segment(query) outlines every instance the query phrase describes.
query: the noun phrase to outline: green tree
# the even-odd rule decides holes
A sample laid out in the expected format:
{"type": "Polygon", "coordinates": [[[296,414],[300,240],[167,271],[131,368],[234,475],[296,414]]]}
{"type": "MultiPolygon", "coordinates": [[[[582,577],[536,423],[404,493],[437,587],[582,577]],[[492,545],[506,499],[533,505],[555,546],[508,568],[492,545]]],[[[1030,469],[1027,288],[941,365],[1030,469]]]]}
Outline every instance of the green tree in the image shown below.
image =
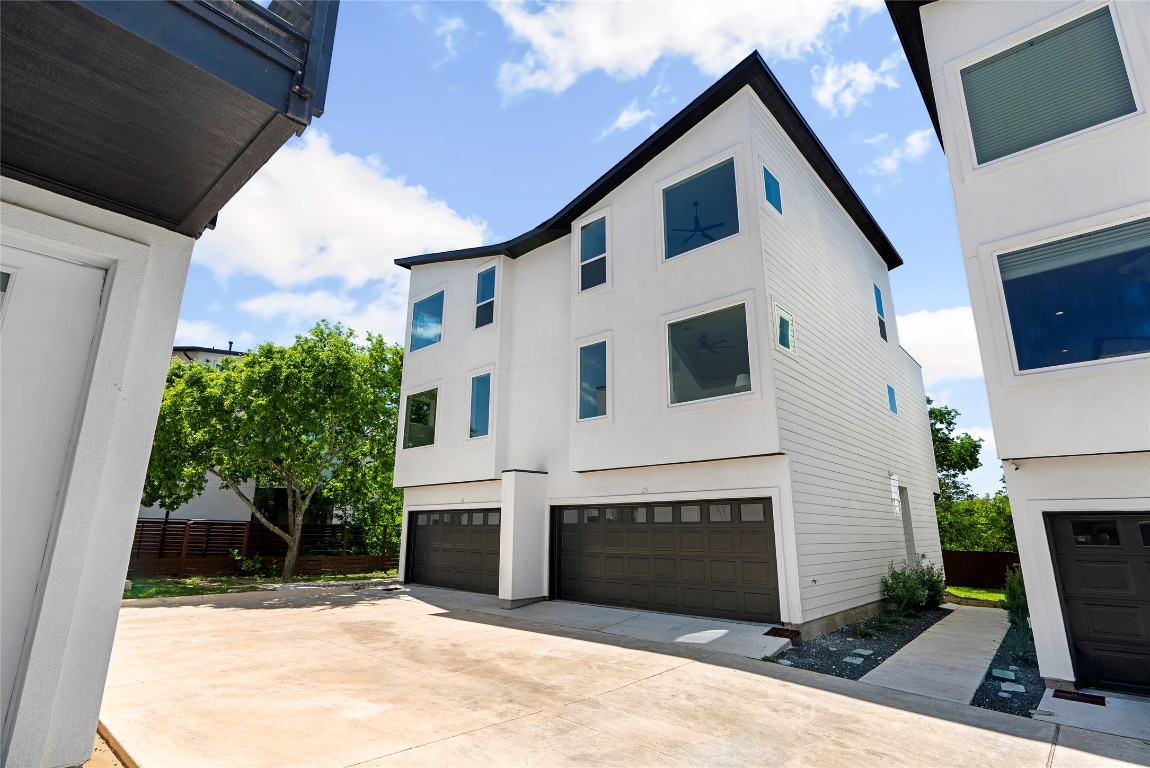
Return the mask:
{"type": "Polygon", "coordinates": [[[288,544],[282,577],[290,578],[294,573],[306,511],[319,495],[348,506],[367,520],[382,520],[396,508],[396,492],[391,486],[402,350],[369,333],[365,346],[355,343],[353,331],[323,321],[288,348],[266,343],[243,357],[225,359],[219,367],[174,362],[169,370],[142,501],[172,511],[203,492],[207,475],[213,475],[244,502],[255,518],[288,544]],[[287,523],[281,527],[267,518],[241,488],[246,481],[287,490],[287,523]]]}
{"type": "Polygon", "coordinates": [[[949,501],[973,497],[970,487],[964,478],[965,474],[981,466],[979,455],[982,440],[965,433],[957,433],[956,421],[961,412],[944,405],[935,405],[931,397],[927,398],[932,439],[940,486],[940,499],[949,501]]]}
{"type": "Polygon", "coordinates": [[[1005,493],[1000,491],[995,494],[955,500],[940,500],[936,508],[940,539],[942,549],[952,551],[1017,552],[1017,544],[1009,500],[1005,493]]]}

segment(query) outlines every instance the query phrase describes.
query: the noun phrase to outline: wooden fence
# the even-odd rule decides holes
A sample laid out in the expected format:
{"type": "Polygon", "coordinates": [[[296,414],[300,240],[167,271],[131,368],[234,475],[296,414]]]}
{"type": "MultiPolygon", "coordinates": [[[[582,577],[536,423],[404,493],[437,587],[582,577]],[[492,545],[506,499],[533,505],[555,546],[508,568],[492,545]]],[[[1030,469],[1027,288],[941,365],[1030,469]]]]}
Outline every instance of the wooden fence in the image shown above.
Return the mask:
{"type": "Polygon", "coordinates": [[[947,585],[1001,589],[1005,586],[1005,575],[1008,568],[1020,563],[1019,555],[1015,552],[993,552],[947,551],[942,552],[947,585]]]}
{"type": "MultiPolygon", "coordinates": [[[[229,575],[238,574],[238,564],[231,554],[233,550],[247,557],[259,555],[268,571],[279,572],[288,548],[285,541],[257,521],[243,522],[196,520],[141,519],[137,520],[128,569],[128,578],[167,576],[175,577],[229,575]]],[[[315,575],[361,573],[396,568],[398,563],[397,552],[373,551],[365,542],[362,529],[355,525],[304,525],[295,573],[299,575],[315,575]]]]}

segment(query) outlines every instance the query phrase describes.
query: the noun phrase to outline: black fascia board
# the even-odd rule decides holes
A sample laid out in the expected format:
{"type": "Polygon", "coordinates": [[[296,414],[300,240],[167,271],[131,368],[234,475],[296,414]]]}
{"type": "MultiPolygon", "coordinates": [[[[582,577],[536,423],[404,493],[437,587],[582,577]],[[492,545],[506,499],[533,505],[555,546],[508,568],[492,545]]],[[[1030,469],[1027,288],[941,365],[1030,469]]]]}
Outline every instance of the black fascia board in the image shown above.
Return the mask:
{"type": "Polygon", "coordinates": [[[229,356],[241,356],[245,354],[243,351],[218,349],[216,348],[196,346],[173,346],[173,352],[194,352],[218,354],[229,356]]]}
{"type": "Polygon", "coordinates": [[[746,86],[750,86],[779,123],[788,136],[882,258],[889,270],[901,265],[902,259],[824,147],[783,89],[760,54],[756,50],[682,110],[554,216],[528,232],[502,243],[444,252],[424,254],[396,259],[394,264],[407,268],[419,265],[501,255],[514,259],[570,233],[571,225],[606,196],[746,86]]]}
{"type": "Polygon", "coordinates": [[[937,108],[931,80],[920,12],[921,7],[936,0],[886,0],[886,6],[933,125],[939,144],[943,145],[937,108]]]}

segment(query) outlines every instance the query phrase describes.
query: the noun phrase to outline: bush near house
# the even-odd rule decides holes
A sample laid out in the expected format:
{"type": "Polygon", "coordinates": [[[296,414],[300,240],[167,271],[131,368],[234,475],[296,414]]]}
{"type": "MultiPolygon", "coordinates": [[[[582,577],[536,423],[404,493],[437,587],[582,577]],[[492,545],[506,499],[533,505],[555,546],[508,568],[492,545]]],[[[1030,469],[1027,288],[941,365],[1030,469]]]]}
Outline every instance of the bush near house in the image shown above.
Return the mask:
{"type": "Polygon", "coordinates": [[[926,561],[924,556],[919,563],[900,568],[891,563],[886,574],[882,580],[882,591],[885,608],[893,614],[905,617],[924,609],[940,607],[946,600],[946,595],[944,575],[941,568],[926,561]]]}

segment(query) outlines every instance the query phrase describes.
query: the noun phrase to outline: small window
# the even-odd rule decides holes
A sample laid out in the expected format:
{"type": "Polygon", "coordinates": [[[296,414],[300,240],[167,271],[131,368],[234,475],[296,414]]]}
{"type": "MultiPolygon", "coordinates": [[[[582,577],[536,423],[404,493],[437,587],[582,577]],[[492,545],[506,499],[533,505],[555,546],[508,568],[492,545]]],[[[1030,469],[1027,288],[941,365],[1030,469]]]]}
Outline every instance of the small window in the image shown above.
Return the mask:
{"type": "Polygon", "coordinates": [[[1142,521],[1138,523],[1143,547],[1150,547],[1150,521],[1142,521]]]}
{"type": "Polygon", "coordinates": [[[578,358],[579,392],[578,419],[582,420],[602,417],[607,414],[607,345],[605,340],[579,348],[578,358]]]}
{"type": "Polygon", "coordinates": [[[884,341],[888,340],[887,328],[885,318],[882,294],[881,290],[877,284],[873,285],[879,332],[881,337],[884,341]]]}
{"type": "Polygon", "coordinates": [[[491,377],[490,373],[486,373],[472,377],[471,396],[471,404],[469,434],[470,438],[484,437],[489,434],[491,382],[491,377]]]}
{"type": "Polygon", "coordinates": [[[487,515],[487,524],[490,526],[496,526],[500,525],[501,516],[501,512],[488,512],[487,515]]]}
{"type": "Polygon", "coordinates": [[[794,326],[792,317],[790,313],[780,307],[776,306],[775,310],[776,318],[776,341],[778,346],[791,352],[795,352],[794,326]]]}
{"type": "Polygon", "coordinates": [[[764,505],[760,503],[744,503],[740,505],[740,518],[741,522],[765,522],[765,514],[764,505]]]}
{"type": "Polygon", "coordinates": [[[665,259],[669,259],[739,233],[739,228],[736,181],[734,159],[732,158],[663,189],[665,259]]]}
{"type": "Polygon", "coordinates": [[[647,511],[645,507],[628,508],[628,522],[630,523],[641,524],[646,523],[647,515],[647,511]]]}
{"type": "Polygon", "coordinates": [[[2,312],[8,290],[11,277],[11,273],[3,271],[0,271],[0,314],[2,312]]]}
{"type": "Polygon", "coordinates": [[[653,510],[653,523],[673,523],[673,508],[669,506],[655,506],[653,510]]]}
{"type": "Polygon", "coordinates": [[[1109,8],[1104,7],[963,69],[960,74],[977,161],[980,165],[1135,112],[1136,106],[1109,8]]]}
{"type": "Polygon", "coordinates": [[[440,291],[415,303],[413,309],[411,331],[411,350],[415,351],[432,345],[441,341],[444,301],[444,292],[440,291]]]}
{"type": "Polygon", "coordinates": [[[459,514],[459,519],[458,521],[459,525],[469,525],[470,517],[470,513],[463,512],[459,514]]]}
{"type": "Polygon", "coordinates": [[[424,526],[428,524],[428,514],[419,514],[417,517],[417,525],[424,526]]]}
{"type": "Polygon", "coordinates": [[[897,414],[897,409],[896,394],[893,386],[887,385],[887,390],[889,410],[893,413],[897,414]]]}
{"type": "Polygon", "coordinates": [[[599,522],[600,513],[598,508],[590,508],[584,510],[584,524],[594,524],[599,522]]]}
{"type": "Polygon", "coordinates": [[[483,512],[473,512],[471,524],[474,526],[480,526],[484,524],[484,518],[485,516],[483,512]]]}
{"type": "Polygon", "coordinates": [[[724,396],[751,390],[750,364],[745,305],[740,304],[667,324],[670,402],[676,404],[724,396]]]}
{"type": "Polygon", "coordinates": [[[437,397],[437,389],[433,389],[408,396],[404,432],[404,448],[410,448],[428,446],[434,444],[437,397]]]}
{"type": "Polygon", "coordinates": [[[442,520],[444,525],[454,525],[454,513],[447,512],[443,514],[442,520]]]}
{"type": "Polygon", "coordinates": [[[430,525],[440,525],[440,513],[432,513],[430,516],[430,525]]]}
{"type": "Polygon", "coordinates": [[[606,508],[604,511],[604,518],[606,523],[621,523],[623,519],[621,510],[617,508],[606,508]]]}
{"type": "Polygon", "coordinates": [[[492,324],[494,320],[495,304],[496,270],[494,266],[479,273],[476,280],[476,301],[475,324],[476,329],[492,324]]]}
{"type": "Polygon", "coordinates": [[[580,292],[606,283],[607,278],[607,243],[606,218],[603,217],[580,227],[580,292]]]}
{"type": "Polygon", "coordinates": [[[763,167],[764,185],[765,197],[768,203],[780,214],[782,214],[781,192],[779,182],[766,167],[763,167]]]}
{"type": "Polygon", "coordinates": [[[680,507],[680,522],[685,523],[696,523],[701,521],[701,507],[697,505],[685,505],[680,507]]]}
{"type": "Polygon", "coordinates": [[[1150,352],[1150,279],[1150,219],[1143,219],[997,256],[1017,364],[1020,371],[1120,357],[1150,352]]]}
{"type": "Polygon", "coordinates": [[[1078,520],[1070,522],[1075,546],[1121,546],[1117,521],[1112,519],[1106,520],[1078,520]]]}
{"type": "Polygon", "coordinates": [[[563,510],[563,524],[568,525],[577,524],[579,519],[579,513],[577,509],[568,508],[563,510]]]}
{"type": "Polygon", "coordinates": [[[708,504],[709,522],[731,522],[732,518],[731,505],[727,504],[708,504]]]}

